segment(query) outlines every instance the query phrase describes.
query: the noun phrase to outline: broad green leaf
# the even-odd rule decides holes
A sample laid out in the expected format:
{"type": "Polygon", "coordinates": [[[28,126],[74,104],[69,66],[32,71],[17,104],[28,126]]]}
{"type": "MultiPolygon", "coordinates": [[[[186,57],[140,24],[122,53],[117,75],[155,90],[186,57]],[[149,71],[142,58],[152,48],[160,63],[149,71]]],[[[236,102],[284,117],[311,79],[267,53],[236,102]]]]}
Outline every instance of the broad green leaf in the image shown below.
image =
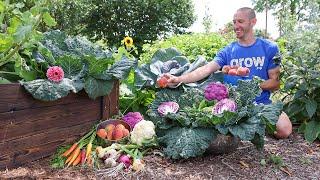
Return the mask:
{"type": "Polygon", "coordinates": [[[102,74],[103,72],[107,70],[110,65],[111,64],[113,63],[113,59],[96,59],[96,57],[90,56],[89,56],[85,58],[86,63],[87,62],[89,69],[89,75],[94,76],[98,76],[102,74]]]}
{"type": "Polygon", "coordinates": [[[164,62],[170,60],[174,57],[176,56],[180,56],[182,54],[175,48],[169,48],[165,49],[160,49],[154,53],[154,54],[151,59],[151,62],[160,61],[164,62]]]}
{"type": "Polygon", "coordinates": [[[305,132],[304,136],[305,134],[305,139],[309,142],[311,143],[312,142],[320,135],[320,123],[319,121],[315,121],[313,120],[309,122],[308,122],[306,126],[305,132]]]}
{"type": "Polygon", "coordinates": [[[258,116],[262,116],[268,122],[273,125],[275,125],[278,120],[283,108],[283,103],[279,102],[275,103],[274,103],[266,105],[258,105],[254,107],[256,107],[260,106],[261,107],[258,111],[258,116]]]}
{"type": "Polygon", "coordinates": [[[265,130],[265,125],[261,124],[260,119],[256,117],[250,117],[249,119],[244,122],[237,124],[236,124],[233,126],[229,126],[229,130],[231,134],[238,137],[242,140],[247,140],[247,141],[251,140],[255,137],[255,133],[257,133],[264,136],[265,130]]]}
{"type": "Polygon", "coordinates": [[[0,84],[4,84],[11,83],[10,81],[2,77],[0,77],[0,84]]]}
{"type": "Polygon", "coordinates": [[[111,91],[113,87],[114,82],[112,81],[102,80],[96,79],[92,77],[88,77],[85,81],[85,87],[84,85],[85,90],[90,98],[92,99],[96,99],[97,97],[102,96],[108,95],[111,91]]]}
{"type": "Polygon", "coordinates": [[[23,8],[25,6],[24,3],[15,3],[15,7],[19,9],[23,8]]]}
{"type": "Polygon", "coordinates": [[[76,94],[77,90],[74,86],[72,80],[65,78],[61,81],[62,82],[57,83],[44,79],[38,79],[33,81],[25,82],[20,82],[29,93],[36,99],[44,101],[53,101],[59,99],[68,95],[70,91],[72,91],[76,94]]]}
{"type": "Polygon", "coordinates": [[[0,2],[0,13],[1,13],[5,11],[5,6],[6,8],[5,3],[6,2],[1,1],[0,2]]]}
{"type": "Polygon", "coordinates": [[[73,56],[69,55],[65,55],[58,58],[56,60],[57,65],[61,66],[62,70],[63,69],[65,77],[68,78],[72,79],[80,73],[83,67],[83,65],[81,59],[78,57],[73,56]]]}
{"type": "Polygon", "coordinates": [[[15,43],[19,43],[29,36],[32,32],[32,26],[30,25],[26,25],[24,26],[19,26],[13,36],[14,37],[14,41],[15,43]]]}
{"type": "Polygon", "coordinates": [[[94,76],[96,77],[96,78],[104,80],[109,80],[116,79],[120,80],[125,79],[127,78],[131,70],[131,68],[138,62],[131,61],[128,59],[124,59],[120,61],[116,61],[109,69],[105,70],[102,74],[94,76]]]}
{"type": "Polygon", "coordinates": [[[10,25],[7,30],[8,34],[14,34],[16,32],[18,27],[23,25],[22,24],[22,23],[20,19],[16,17],[13,17],[10,22],[10,25]]]}
{"type": "Polygon", "coordinates": [[[55,58],[53,56],[51,51],[40,43],[39,42],[38,47],[39,52],[44,58],[44,60],[50,64],[55,64],[55,58]]]}
{"type": "Polygon", "coordinates": [[[168,130],[164,136],[158,138],[160,143],[164,144],[164,154],[168,157],[174,159],[179,159],[183,158],[185,159],[202,155],[206,151],[209,146],[210,142],[214,140],[216,136],[215,130],[208,128],[182,128],[176,127],[168,130]]]}
{"type": "Polygon", "coordinates": [[[309,99],[306,101],[305,109],[306,108],[309,118],[311,118],[315,113],[317,109],[317,102],[315,100],[309,99]]]}
{"type": "Polygon", "coordinates": [[[46,11],[43,15],[43,20],[46,24],[46,25],[50,26],[54,26],[58,23],[53,19],[55,18],[52,18],[50,14],[47,12],[46,11]]]}
{"type": "Polygon", "coordinates": [[[12,46],[13,42],[13,41],[12,37],[4,34],[0,34],[0,52],[4,52],[5,51],[12,46]]]}

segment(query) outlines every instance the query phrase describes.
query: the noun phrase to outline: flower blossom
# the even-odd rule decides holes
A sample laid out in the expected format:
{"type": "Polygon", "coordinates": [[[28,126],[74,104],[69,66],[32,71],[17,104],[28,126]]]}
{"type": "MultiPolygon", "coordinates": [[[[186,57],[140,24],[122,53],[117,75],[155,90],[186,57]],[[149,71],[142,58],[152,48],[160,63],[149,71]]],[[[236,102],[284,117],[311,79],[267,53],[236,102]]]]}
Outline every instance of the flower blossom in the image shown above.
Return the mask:
{"type": "Polygon", "coordinates": [[[51,67],[47,70],[46,75],[48,79],[54,82],[59,82],[63,80],[64,76],[64,72],[62,68],[58,66],[53,66],[51,67]]]}

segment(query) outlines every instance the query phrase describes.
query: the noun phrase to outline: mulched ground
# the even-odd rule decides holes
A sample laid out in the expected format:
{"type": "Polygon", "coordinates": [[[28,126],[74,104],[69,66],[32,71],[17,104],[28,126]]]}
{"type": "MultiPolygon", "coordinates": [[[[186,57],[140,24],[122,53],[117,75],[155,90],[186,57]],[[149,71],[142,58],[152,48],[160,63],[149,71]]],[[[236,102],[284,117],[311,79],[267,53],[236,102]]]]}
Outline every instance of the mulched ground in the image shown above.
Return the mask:
{"type": "MultiPolygon", "coordinates": [[[[277,140],[266,136],[266,143],[264,151],[257,151],[251,143],[247,142],[242,142],[236,151],[232,153],[221,155],[208,155],[201,157],[185,160],[173,161],[162,157],[160,152],[155,151],[144,158],[147,165],[143,172],[135,173],[128,173],[124,172],[120,173],[115,177],[104,177],[103,179],[179,179],[187,180],[204,179],[215,179],[219,180],[224,179],[320,179],[320,141],[311,144],[307,143],[301,136],[295,133],[289,139],[281,140],[277,140]]],[[[101,176],[96,176],[94,171],[86,169],[52,169],[49,165],[49,157],[40,161],[33,162],[27,167],[22,167],[10,170],[0,171],[0,179],[102,179],[101,176]]]]}

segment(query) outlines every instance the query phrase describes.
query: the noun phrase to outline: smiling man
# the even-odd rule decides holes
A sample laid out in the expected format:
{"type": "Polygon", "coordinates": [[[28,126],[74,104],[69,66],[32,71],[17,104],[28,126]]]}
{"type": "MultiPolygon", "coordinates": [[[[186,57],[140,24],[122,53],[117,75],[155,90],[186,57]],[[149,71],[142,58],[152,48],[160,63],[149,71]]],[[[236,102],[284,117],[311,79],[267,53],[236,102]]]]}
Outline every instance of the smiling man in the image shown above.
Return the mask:
{"type": "MultiPolygon", "coordinates": [[[[191,72],[178,77],[168,74],[166,74],[169,86],[174,86],[180,83],[188,83],[198,81],[208,76],[226,65],[246,67],[250,69],[250,73],[247,78],[251,79],[254,75],[259,77],[264,81],[259,85],[263,91],[260,96],[255,99],[256,103],[271,104],[270,96],[271,92],[279,89],[280,85],[279,77],[280,73],[280,69],[279,62],[276,62],[279,53],[279,49],[275,43],[265,39],[255,37],[253,28],[257,21],[255,12],[252,8],[244,7],[237,10],[233,18],[233,25],[238,41],[232,43],[227,46],[218,52],[213,61],[191,72]]],[[[292,133],[292,124],[284,112],[280,117],[277,124],[277,131],[275,135],[279,138],[286,138],[292,133]]],[[[224,80],[225,83],[236,85],[238,77],[234,76],[225,75],[224,80]]]]}

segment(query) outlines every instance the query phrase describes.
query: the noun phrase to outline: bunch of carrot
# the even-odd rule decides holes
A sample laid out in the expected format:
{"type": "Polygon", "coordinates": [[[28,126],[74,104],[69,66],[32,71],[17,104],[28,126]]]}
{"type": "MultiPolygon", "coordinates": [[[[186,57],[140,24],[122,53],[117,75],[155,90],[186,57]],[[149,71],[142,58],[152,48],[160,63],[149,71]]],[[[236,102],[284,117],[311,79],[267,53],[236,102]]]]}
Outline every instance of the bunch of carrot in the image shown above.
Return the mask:
{"type": "Polygon", "coordinates": [[[65,162],[65,165],[66,163],[68,168],[70,165],[75,166],[79,164],[80,164],[84,165],[87,161],[87,163],[90,167],[93,163],[92,162],[92,154],[91,156],[92,148],[92,143],[96,136],[96,133],[95,128],[88,133],[82,137],[79,141],[75,143],[67,150],[62,154],[60,155],[67,158],[65,162]],[[90,137],[89,141],[88,142],[87,138],[90,137]],[[86,149],[85,147],[86,145],[86,149]]]}

